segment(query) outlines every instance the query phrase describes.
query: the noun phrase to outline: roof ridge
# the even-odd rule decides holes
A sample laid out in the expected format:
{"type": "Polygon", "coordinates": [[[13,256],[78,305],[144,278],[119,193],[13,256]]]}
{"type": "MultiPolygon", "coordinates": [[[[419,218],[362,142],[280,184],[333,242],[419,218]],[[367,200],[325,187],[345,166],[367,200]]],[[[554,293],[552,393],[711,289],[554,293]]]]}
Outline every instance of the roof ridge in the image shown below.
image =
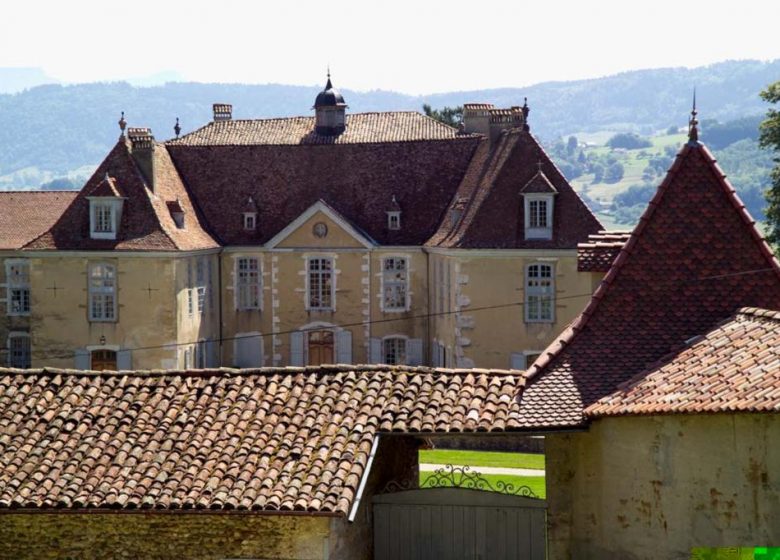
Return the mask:
{"type": "Polygon", "coordinates": [[[56,194],[71,193],[78,194],[80,189],[65,189],[51,190],[32,189],[28,190],[0,190],[0,195],[3,194],[56,194]]]}
{"type": "Polygon", "coordinates": [[[773,310],[755,307],[743,307],[738,309],[734,315],[735,318],[740,316],[768,320],[774,322],[780,322],[780,310],[773,310]]]}

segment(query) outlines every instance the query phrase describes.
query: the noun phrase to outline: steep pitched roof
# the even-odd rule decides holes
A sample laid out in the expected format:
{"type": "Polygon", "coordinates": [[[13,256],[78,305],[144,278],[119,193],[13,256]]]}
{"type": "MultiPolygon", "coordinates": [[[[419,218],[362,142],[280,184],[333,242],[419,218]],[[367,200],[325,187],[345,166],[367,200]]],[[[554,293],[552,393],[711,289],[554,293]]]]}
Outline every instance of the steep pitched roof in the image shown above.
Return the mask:
{"type": "Polygon", "coordinates": [[[23,247],[28,250],[146,250],[169,251],[217,247],[217,245],[201,226],[195,210],[167,153],[160,147],[154,150],[155,192],[149,189],[131,154],[129,142],[121,138],[72,202],[49,228],[23,247]],[[122,196],[125,200],[116,239],[91,239],[89,229],[89,200],[90,196],[122,196]],[[185,229],[177,229],[168,209],[167,202],[178,200],[190,216],[185,229]]]}
{"type": "Polygon", "coordinates": [[[46,231],[60,216],[78,195],[78,191],[0,191],[0,249],[7,250],[18,249],[46,231]]]}
{"type": "Polygon", "coordinates": [[[691,340],[681,352],[672,354],[656,366],[621,384],[617,390],[592,404],[584,411],[588,417],[637,414],[724,412],[744,411],[755,412],[780,411],[780,312],[753,308],[742,308],[736,314],[701,337],[691,340]]]}
{"type": "Polygon", "coordinates": [[[171,146],[299,145],[353,144],[447,140],[465,137],[456,129],[417,112],[378,112],[350,114],[346,116],[346,130],[340,135],[322,135],[315,132],[315,117],[293,117],[269,119],[216,121],[180,138],[168,141],[171,146]]]}
{"type": "Polygon", "coordinates": [[[587,241],[577,245],[578,255],[578,271],[583,272],[607,272],[630,237],[631,231],[607,231],[603,230],[597,233],[589,235],[587,241]]]}
{"type": "Polygon", "coordinates": [[[517,127],[502,132],[492,149],[486,140],[481,144],[449,206],[448,217],[444,219],[435,234],[428,240],[427,245],[446,248],[504,248],[573,249],[589,235],[603,229],[597,219],[569,184],[530,132],[517,127]],[[557,192],[553,214],[553,236],[551,240],[525,239],[523,201],[521,193],[524,186],[540,187],[540,180],[557,192]],[[460,212],[458,205],[466,207],[460,212]]]}
{"type": "Polygon", "coordinates": [[[689,143],[682,149],[633,233],[585,310],[529,369],[527,386],[521,396],[521,423],[527,426],[575,426],[584,423],[583,411],[592,404],[617,390],[621,384],[643,371],[694,336],[700,335],[744,306],[780,310],[780,265],[759,233],[742,203],[707,149],[698,143],[689,143]]]}
{"type": "Polygon", "coordinates": [[[186,372],[93,372],[54,370],[0,370],[0,508],[28,508],[78,510],[89,508],[179,510],[183,509],[301,511],[347,515],[364,474],[374,438],[381,433],[508,431],[516,427],[510,415],[517,406],[513,396],[523,379],[518,372],[437,370],[380,366],[325,366],[321,367],[248,370],[207,370],[186,372]]]}

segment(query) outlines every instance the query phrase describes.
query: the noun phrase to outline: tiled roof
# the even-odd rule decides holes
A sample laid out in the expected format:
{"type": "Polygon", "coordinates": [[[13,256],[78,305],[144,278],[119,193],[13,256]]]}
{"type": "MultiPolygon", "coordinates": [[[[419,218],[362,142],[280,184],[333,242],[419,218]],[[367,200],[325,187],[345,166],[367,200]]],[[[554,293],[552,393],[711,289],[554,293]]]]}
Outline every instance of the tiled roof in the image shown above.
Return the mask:
{"type": "Polygon", "coordinates": [[[493,148],[485,139],[476,153],[450,205],[447,215],[436,232],[428,241],[427,245],[447,248],[501,248],[574,249],[577,244],[602,228],[597,219],[569,184],[531,133],[518,127],[502,132],[493,148]],[[525,240],[524,213],[521,190],[535,178],[540,171],[557,193],[553,213],[553,237],[549,240],[537,239],[525,240]],[[463,212],[453,212],[464,197],[469,201],[463,212]]]}
{"type": "Polygon", "coordinates": [[[685,349],[670,356],[658,366],[640,374],[622,385],[614,392],[588,407],[585,412],[590,417],[632,414],[690,413],[748,411],[753,412],[780,411],[780,312],[743,307],[738,313],[703,336],[693,339],[685,349]]]}
{"type": "Polygon", "coordinates": [[[591,234],[586,242],[578,244],[578,271],[583,272],[607,272],[625,244],[630,237],[631,231],[601,231],[596,234],[591,234]]]}
{"type": "Polygon", "coordinates": [[[154,193],[149,189],[132,156],[129,142],[121,138],[68,207],[57,216],[53,224],[36,238],[24,246],[28,250],[98,250],[165,251],[186,250],[217,247],[216,243],[202,227],[179,176],[164,147],[158,145],[154,151],[154,168],[155,178],[154,193]],[[110,195],[114,192],[125,198],[116,240],[90,238],[89,205],[88,198],[96,193],[101,196],[110,195]],[[177,229],[166,203],[178,199],[187,216],[185,229],[177,229]]]}
{"type": "Polygon", "coordinates": [[[583,424],[585,408],[618,390],[623,383],[649,368],[693,337],[700,336],[744,306],[780,310],[780,266],[743,205],[706,147],[690,142],[681,151],[636,228],[584,311],[529,369],[526,386],[522,394],[520,422],[526,426],[576,426],[583,424]]]}
{"type": "Polygon", "coordinates": [[[557,189],[552,184],[544,173],[540,169],[519,191],[524,194],[541,193],[557,193],[557,189]]]}
{"type": "Polygon", "coordinates": [[[47,230],[59,217],[78,195],[78,191],[0,191],[0,249],[18,249],[47,230]]]}
{"type": "Polygon", "coordinates": [[[346,130],[340,135],[322,135],[315,133],[315,117],[297,117],[251,120],[231,120],[212,122],[197,130],[180,138],[167,142],[172,146],[301,145],[353,144],[463,139],[472,135],[463,135],[456,129],[417,112],[379,112],[350,114],[346,116],[346,130]]]}
{"type": "Polygon", "coordinates": [[[515,429],[516,392],[523,382],[519,372],[475,370],[461,371],[379,366],[325,366],[321,367],[248,370],[209,370],[186,372],[90,372],[55,370],[0,370],[0,508],[31,508],[76,510],[99,508],[126,509],[295,510],[346,515],[365,471],[373,439],[379,433],[400,433],[502,431],[515,429]]]}

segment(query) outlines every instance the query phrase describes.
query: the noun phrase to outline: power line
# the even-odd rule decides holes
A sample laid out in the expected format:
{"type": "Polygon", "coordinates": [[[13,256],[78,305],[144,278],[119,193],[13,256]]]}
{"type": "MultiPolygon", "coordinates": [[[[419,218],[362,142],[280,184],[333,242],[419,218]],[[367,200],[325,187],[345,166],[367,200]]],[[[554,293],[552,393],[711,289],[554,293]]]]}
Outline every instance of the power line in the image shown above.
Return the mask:
{"type": "MultiPolygon", "coordinates": [[[[397,317],[347,323],[325,327],[333,329],[344,329],[363,326],[413,320],[426,319],[463,313],[469,314],[475,312],[525,306],[525,301],[518,301],[463,309],[403,316],[397,317]]],[[[221,343],[238,340],[259,339],[296,333],[302,333],[322,330],[322,327],[313,327],[306,329],[293,329],[263,334],[255,334],[227,337],[210,338],[193,341],[169,343],[155,345],[121,348],[122,352],[134,352],[196,345],[200,343],[221,343]]],[[[676,286],[713,280],[775,271],[773,267],[764,268],[702,277],[680,282],[670,280],[669,283],[676,286]]],[[[33,352],[30,354],[38,359],[65,359],[75,357],[75,352],[69,351],[60,354],[49,352],[41,353],[33,352]]],[[[595,291],[554,298],[554,302],[585,297],[592,297],[595,291]]],[[[9,351],[6,349],[0,349],[0,353],[9,351]]],[[[659,283],[653,286],[658,287],[659,283]]]]}

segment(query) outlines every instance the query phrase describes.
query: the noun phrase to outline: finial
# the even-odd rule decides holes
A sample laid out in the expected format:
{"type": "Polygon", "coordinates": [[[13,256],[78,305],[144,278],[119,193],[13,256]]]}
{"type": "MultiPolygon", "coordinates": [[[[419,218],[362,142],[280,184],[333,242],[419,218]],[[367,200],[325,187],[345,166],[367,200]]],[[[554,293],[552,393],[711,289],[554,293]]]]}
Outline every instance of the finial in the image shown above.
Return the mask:
{"type": "Polygon", "coordinates": [[[541,159],[539,159],[537,160],[537,164],[538,172],[541,173],[542,171],[542,164],[543,166],[541,159]]]}
{"type": "Polygon", "coordinates": [[[108,172],[106,172],[105,175],[104,180],[108,182],[109,180],[110,182],[110,177],[108,172]]]}
{"type": "Polygon", "coordinates": [[[691,116],[689,120],[689,131],[688,135],[690,143],[698,143],[698,125],[699,123],[697,119],[696,100],[696,91],[694,86],[693,95],[693,103],[692,107],[691,116]]]}
{"type": "Polygon", "coordinates": [[[120,120],[118,122],[121,131],[121,135],[119,136],[124,137],[125,135],[125,130],[127,122],[126,121],[124,115],[125,115],[124,111],[122,111],[120,120]]]}
{"type": "Polygon", "coordinates": [[[523,116],[523,127],[525,131],[529,131],[530,127],[528,124],[528,117],[530,110],[527,101],[527,97],[524,97],[524,104],[521,109],[523,116]]]}
{"type": "Polygon", "coordinates": [[[331,80],[331,76],[329,64],[328,63],[327,70],[327,80],[325,88],[325,90],[331,89],[333,88],[331,80]]]}
{"type": "Polygon", "coordinates": [[[174,127],[174,131],[177,139],[179,136],[181,131],[181,127],[179,123],[179,119],[180,118],[176,117],[176,122],[174,127]]]}

